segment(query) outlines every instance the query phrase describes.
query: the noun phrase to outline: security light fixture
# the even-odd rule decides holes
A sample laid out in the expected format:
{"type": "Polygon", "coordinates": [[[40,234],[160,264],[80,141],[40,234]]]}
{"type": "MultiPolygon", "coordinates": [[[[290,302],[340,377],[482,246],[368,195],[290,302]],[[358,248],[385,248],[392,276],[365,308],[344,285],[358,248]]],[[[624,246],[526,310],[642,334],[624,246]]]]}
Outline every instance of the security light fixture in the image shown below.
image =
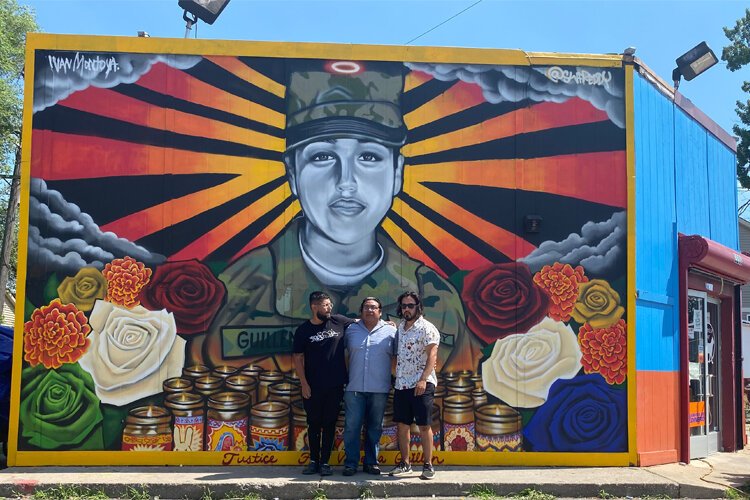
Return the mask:
{"type": "Polygon", "coordinates": [[[138,31],[137,34],[138,37],[141,37],[145,38],[150,37],[149,33],[145,31],[138,31]]]}
{"type": "Polygon", "coordinates": [[[198,18],[208,24],[213,24],[217,18],[228,4],[230,0],[178,0],[178,4],[183,10],[192,14],[194,18],[198,18]]]}
{"type": "Polygon", "coordinates": [[[712,50],[708,47],[707,43],[704,41],[699,44],[681,56],[676,59],[677,66],[673,71],[672,76],[675,88],[675,91],[678,87],[682,76],[687,82],[693,79],[717,63],[718,59],[712,50]]]}

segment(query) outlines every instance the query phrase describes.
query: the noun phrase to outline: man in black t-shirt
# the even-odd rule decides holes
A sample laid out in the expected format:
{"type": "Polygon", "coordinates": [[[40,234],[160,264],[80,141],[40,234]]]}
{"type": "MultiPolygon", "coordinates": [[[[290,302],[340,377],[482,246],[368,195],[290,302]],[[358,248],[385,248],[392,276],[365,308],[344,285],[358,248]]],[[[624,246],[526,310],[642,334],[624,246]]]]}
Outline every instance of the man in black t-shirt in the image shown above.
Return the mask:
{"type": "Polygon", "coordinates": [[[323,476],[331,475],[332,471],[329,462],[335,434],[335,427],[343,395],[343,390],[348,379],[345,361],[345,348],[344,331],[354,320],[341,315],[331,315],[332,303],[330,296],[323,292],[317,291],[310,294],[309,299],[311,314],[310,319],[299,326],[295,333],[293,347],[293,359],[295,368],[301,383],[303,402],[307,417],[310,463],[303,469],[303,474],[314,474],[319,473],[323,476]]]}

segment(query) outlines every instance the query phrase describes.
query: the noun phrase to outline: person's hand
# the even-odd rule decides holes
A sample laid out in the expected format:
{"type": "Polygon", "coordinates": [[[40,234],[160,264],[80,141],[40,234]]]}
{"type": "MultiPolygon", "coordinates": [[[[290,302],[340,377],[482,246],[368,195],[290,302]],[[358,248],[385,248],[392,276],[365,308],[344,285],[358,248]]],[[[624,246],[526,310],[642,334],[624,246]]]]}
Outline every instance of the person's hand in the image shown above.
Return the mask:
{"type": "Polygon", "coordinates": [[[397,328],[397,324],[394,321],[390,320],[386,320],[385,322],[386,324],[395,328],[397,328]]]}
{"type": "Polygon", "coordinates": [[[427,382],[424,380],[420,379],[417,383],[414,392],[415,396],[419,396],[425,393],[427,382]]]}
{"type": "Polygon", "coordinates": [[[304,399],[309,399],[311,396],[311,389],[308,383],[306,382],[301,382],[301,392],[304,399]]]}

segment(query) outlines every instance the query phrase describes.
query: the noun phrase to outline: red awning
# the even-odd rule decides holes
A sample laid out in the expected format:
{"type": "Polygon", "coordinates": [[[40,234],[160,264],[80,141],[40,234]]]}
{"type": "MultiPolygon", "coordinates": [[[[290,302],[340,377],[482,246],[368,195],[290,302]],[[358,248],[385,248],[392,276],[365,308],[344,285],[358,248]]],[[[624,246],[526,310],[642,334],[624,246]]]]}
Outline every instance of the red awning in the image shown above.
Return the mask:
{"type": "Polygon", "coordinates": [[[679,247],[680,265],[686,267],[694,267],[715,275],[722,278],[730,280],[737,284],[744,284],[750,282],[750,255],[744,254],[704,237],[697,235],[687,235],[679,234],[679,247]]]}

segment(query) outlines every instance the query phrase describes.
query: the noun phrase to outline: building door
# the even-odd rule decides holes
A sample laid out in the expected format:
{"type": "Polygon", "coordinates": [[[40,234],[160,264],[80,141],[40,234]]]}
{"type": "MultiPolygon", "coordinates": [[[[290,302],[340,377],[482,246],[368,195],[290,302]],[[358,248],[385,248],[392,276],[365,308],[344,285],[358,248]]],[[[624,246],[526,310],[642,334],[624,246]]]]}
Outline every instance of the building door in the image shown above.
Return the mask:
{"type": "Polygon", "coordinates": [[[690,290],[688,294],[688,337],[689,359],[689,410],[690,458],[702,458],[719,451],[721,431],[719,377],[720,347],[719,343],[720,321],[720,302],[708,297],[706,293],[690,290]]]}

